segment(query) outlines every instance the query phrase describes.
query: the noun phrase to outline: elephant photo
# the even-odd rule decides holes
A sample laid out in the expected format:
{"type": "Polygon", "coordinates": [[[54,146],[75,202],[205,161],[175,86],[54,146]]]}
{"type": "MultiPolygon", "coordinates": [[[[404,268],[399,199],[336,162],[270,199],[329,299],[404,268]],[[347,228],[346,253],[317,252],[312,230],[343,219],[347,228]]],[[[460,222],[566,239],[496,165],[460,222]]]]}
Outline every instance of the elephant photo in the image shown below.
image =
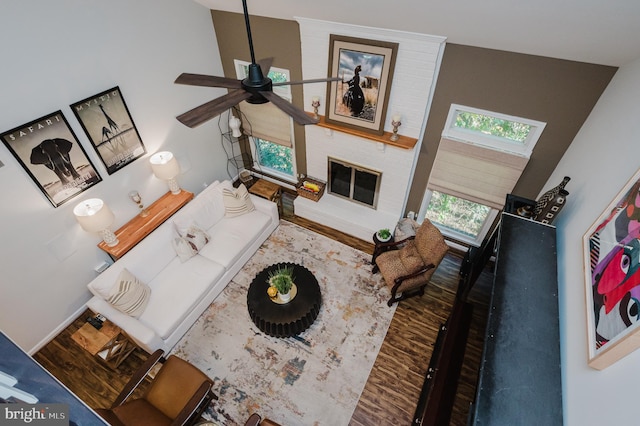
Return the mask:
{"type": "Polygon", "coordinates": [[[71,162],[70,152],[74,144],[66,139],[58,138],[45,140],[32,149],[30,160],[31,164],[43,164],[57,175],[62,185],[68,184],[70,180],[74,180],[81,177],[71,162]],[[72,179],[67,178],[72,177],[72,179]]]}

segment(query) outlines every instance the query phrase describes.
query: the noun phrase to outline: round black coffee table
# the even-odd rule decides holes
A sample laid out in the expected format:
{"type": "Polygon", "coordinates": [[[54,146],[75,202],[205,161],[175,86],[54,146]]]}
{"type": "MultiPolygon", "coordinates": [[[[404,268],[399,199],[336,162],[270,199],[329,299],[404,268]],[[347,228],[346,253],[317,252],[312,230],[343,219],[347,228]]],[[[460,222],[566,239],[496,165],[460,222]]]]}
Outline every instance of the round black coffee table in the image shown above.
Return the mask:
{"type": "Polygon", "coordinates": [[[269,266],[256,275],[249,287],[247,295],[247,305],[250,316],[255,325],[263,332],[274,337],[291,337],[297,335],[311,326],[319,314],[322,299],[320,289],[317,280],[309,270],[302,266],[291,263],[280,263],[269,266]],[[294,282],[297,288],[297,294],[287,303],[278,303],[272,300],[267,293],[269,272],[284,266],[293,267],[294,282]]]}

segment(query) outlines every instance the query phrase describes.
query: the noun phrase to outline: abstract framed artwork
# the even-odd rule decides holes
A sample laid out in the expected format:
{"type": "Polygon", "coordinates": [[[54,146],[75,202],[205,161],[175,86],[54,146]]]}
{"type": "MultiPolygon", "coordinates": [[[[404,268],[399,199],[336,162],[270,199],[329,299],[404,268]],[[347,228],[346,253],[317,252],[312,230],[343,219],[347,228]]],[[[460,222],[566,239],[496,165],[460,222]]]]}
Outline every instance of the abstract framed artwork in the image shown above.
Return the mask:
{"type": "Polygon", "coordinates": [[[130,114],[119,87],[115,87],[75,103],[70,106],[104,165],[109,175],[114,173],[144,155],[146,150],[130,114]]]}
{"type": "Polygon", "coordinates": [[[590,366],[597,369],[604,369],[640,347],[640,169],[629,181],[586,233],[583,238],[585,270],[585,283],[587,307],[588,361],[590,366]]]}
{"type": "Polygon", "coordinates": [[[374,134],[380,135],[384,134],[384,126],[398,47],[398,43],[375,41],[330,34],[329,63],[329,77],[340,77],[342,81],[332,82],[327,85],[327,96],[325,122],[334,124],[374,134]]]}
{"type": "Polygon", "coordinates": [[[54,207],[58,207],[101,181],[102,179],[79,142],[61,110],[50,114],[1,134],[0,138],[54,207]]]}

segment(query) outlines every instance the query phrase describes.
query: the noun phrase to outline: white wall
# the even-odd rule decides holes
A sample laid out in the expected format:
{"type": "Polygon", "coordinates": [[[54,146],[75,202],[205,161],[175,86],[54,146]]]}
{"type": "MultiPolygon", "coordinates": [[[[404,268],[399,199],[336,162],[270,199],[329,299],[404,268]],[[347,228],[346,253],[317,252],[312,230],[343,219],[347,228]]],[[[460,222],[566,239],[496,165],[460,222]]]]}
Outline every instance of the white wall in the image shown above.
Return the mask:
{"type": "Polygon", "coordinates": [[[111,1],[43,0],[4,0],[0,16],[3,62],[0,68],[0,133],[61,109],[104,180],[57,209],[52,206],[4,145],[0,144],[0,192],[3,198],[0,210],[0,328],[27,351],[35,347],[89,299],[86,285],[96,274],[94,267],[109,258],[95,246],[101,237],[81,231],[71,211],[79,201],[91,197],[104,198],[116,215],[115,230],[135,215],[137,208],[126,196],[130,190],[137,189],[148,204],[167,191],[167,185],[152,176],[148,156],[161,149],[173,150],[184,171],[178,178],[182,188],[199,193],[203,183],[226,177],[226,158],[221,148],[216,119],[192,130],[179,123],[174,117],[223,93],[220,89],[196,88],[172,84],[176,77],[184,71],[223,75],[209,10],[193,1],[153,0],[115,0],[111,1]],[[119,86],[147,150],[147,155],[109,176],[68,105],[115,86],[119,86]]]}
{"type": "Polygon", "coordinates": [[[637,424],[637,384],[640,380],[640,351],[636,351],[602,371],[594,370],[587,365],[587,354],[584,271],[582,237],[640,166],[640,128],[637,123],[640,112],[640,59],[620,68],[549,180],[547,188],[554,186],[566,175],[572,178],[566,188],[570,193],[566,206],[557,218],[559,281],[559,293],[565,425],[616,424],[637,424]]]}
{"type": "MultiPolygon", "coordinates": [[[[382,173],[377,208],[373,209],[327,193],[317,203],[298,196],[295,202],[296,214],[365,240],[370,240],[373,233],[382,228],[393,228],[403,213],[424,131],[446,37],[351,25],[303,18],[296,18],[300,26],[302,49],[302,66],[304,79],[321,78],[328,68],[329,39],[331,34],[399,43],[384,127],[385,131],[392,131],[391,119],[394,114],[400,114],[402,124],[399,133],[405,136],[417,138],[419,142],[413,149],[404,149],[375,142],[369,139],[313,126],[306,126],[306,155],[308,175],[326,182],[328,178],[328,156],[377,171],[382,173]]],[[[306,85],[304,105],[311,105],[312,95],[320,96],[322,111],[326,106],[326,85],[306,85]]]]}

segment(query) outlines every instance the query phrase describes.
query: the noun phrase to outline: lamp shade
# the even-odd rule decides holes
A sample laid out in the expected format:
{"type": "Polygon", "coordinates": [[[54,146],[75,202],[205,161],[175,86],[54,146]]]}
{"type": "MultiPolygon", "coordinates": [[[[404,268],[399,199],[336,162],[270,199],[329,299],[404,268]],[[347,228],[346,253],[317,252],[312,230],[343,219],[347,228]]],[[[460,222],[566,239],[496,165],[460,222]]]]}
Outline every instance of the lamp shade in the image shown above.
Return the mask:
{"type": "Polygon", "coordinates": [[[151,156],[150,161],[154,175],[160,179],[167,180],[175,178],[180,172],[179,164],[172,153],[167,151],[162,151],[151,156]]]}
{"type": "Polygon", "coordinates": [[[110,227],[114,221],[115,217],[110,208],[100,199],[96,198],[88,199],[80,203],[74,208],[73,212],[77,220],[83,229],[88,232],[99,232],[110,227]]]}

